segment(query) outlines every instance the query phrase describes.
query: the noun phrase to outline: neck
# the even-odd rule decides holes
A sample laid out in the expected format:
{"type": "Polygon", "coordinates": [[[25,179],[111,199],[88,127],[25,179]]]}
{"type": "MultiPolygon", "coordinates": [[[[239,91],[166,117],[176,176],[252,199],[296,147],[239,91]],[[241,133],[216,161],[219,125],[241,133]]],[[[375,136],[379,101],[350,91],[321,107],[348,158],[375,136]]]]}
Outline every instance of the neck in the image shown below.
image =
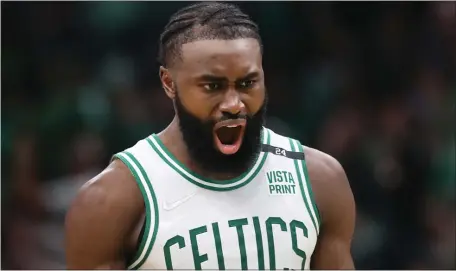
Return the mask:
{"type": "Polygon", "coordinates": [[[210,179],[217,180],[224,180],[233,178],[238,176],[233,174],[222,174],[215,172],[209,172],[202,170],[200,166],[193,160],[188,150],[186,143],[183,138],[179,125],[179,120],[176,115],[171,123],[162,131],[158,135],[158,136],[162,142],[171,153],[182,163],[191,170],[198,174],[210,179]]]}

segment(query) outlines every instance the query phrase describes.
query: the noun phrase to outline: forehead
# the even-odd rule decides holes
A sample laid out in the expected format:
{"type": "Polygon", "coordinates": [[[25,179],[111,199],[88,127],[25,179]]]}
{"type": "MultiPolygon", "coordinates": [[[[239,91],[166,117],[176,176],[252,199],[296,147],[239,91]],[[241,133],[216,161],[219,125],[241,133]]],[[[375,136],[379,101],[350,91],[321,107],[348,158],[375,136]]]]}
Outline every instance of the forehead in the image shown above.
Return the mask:
{"type": "Polygon", "coordinates": [[[262,69],[262,59],[260,45],[256,39],[248,38],[243,39],[227,40],[202,40],[184,44],[182,47],[182,61],[180,64],[181,68],[192,74],[199,74],[204,73],[208,74],[221,75],[230,77],[230,74],[237,76],[243,73],[258,72],[262,69]]]}

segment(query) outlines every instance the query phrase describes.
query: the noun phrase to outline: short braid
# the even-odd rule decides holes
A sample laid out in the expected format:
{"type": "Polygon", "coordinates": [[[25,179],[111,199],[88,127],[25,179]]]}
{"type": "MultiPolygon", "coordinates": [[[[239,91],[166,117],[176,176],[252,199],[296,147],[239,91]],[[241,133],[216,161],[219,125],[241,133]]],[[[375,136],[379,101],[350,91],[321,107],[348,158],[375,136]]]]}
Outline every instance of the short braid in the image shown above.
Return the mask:
{"type": "Polygon", "coordinates": [[[242,38],[252,38],[257,39],[262,48],[262,42],[259,33],[259,29],[256,23],[253,22],[248,15],[244,13],[236,6],[231,4],[216,2],[200,2],[183,8],[173,14],[160,37],[159,52],[158,60],[160,64],[166,67],[170,65],[180,57],[181,49],[182,45],[193,41],[209,39],[221,39],[228,40],[242,38]]]}

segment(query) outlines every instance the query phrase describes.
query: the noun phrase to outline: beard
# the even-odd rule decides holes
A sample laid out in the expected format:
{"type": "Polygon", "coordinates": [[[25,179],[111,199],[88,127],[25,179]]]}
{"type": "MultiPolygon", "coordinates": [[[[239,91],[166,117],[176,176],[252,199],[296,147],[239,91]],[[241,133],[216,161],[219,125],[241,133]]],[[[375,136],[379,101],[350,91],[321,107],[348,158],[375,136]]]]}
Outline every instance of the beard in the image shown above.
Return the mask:
{"type": "MultiPolygon", "coordinates": [[[[214,145],[214,125],[218,122],[223,120],[230,119],[230,117],[224,117],[218,120],[202,120],[188,111],[182,103],[176,90],[175,106],[177,115],[179,119],[179,124],[183,139],[188,149],[190,156],[204,171],[226,174],[234,174],[238,176],[245,172],[252,166],[259,156],[261,148],[261,133],[265,118],[267,100],[267,96],[260,109],[256,114],[244,116],[246,120],[246,125],[243,136],[243,141],[238,151],[231,155],[226,155],[220,152],[214,145]]],[[[238,116],[233,118],[242,118],[238,116]]]]}

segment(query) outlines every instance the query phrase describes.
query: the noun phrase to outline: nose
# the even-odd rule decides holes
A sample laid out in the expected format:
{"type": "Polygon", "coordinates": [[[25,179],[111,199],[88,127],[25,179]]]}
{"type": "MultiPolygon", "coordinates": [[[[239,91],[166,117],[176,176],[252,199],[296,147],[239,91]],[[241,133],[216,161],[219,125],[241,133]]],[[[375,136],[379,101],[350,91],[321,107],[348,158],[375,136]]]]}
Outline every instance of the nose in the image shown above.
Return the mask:
{"type": "Polygon", "coordinates": [[[237,115],[244,112],[245,110],[245,106],[242,100],[238,91],[230,89],[225,94],[223,100],[220,105],[220,110],[223,112],[228,113],[232,115],[237,115]]]}

